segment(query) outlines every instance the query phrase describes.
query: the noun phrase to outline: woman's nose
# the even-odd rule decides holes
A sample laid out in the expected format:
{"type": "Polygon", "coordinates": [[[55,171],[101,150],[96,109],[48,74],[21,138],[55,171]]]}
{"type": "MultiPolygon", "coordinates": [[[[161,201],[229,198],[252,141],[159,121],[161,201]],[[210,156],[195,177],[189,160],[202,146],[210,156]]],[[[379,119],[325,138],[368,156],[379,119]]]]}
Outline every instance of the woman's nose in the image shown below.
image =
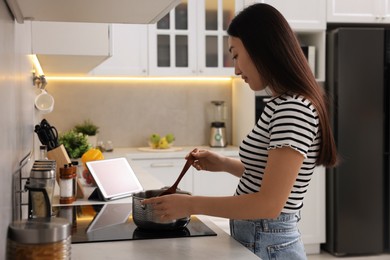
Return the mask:
{"type": "Polygon", "coordinates": [[[234,71],[235,75],[241,75],[242,72],[241,71],[238,65],[237,66],[237,62],[234,62],[234,71]]]}

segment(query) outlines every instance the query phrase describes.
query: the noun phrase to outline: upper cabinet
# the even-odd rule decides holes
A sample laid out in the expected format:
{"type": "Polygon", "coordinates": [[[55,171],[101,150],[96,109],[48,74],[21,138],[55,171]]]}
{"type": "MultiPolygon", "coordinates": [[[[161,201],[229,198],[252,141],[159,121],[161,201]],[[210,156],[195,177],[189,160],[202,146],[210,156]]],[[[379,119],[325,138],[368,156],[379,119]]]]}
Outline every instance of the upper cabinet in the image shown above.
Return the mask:
{"type": "Polygon", "coordinates": [[[31,53],[36,54],[42,68],[46,76],[59,76],[72,75],[70,76],[84,75],[90,71],[106,59],[111,56],[111,37],[110,35],[111,25],[98,23],[80,23],[58,22],[31,22],[31,34],[32,40],[31,53]]]}
{"type": "Polygon", "coordinates": [[[296,31],[322,30],[326,30],[326,0],[297,0],[291,1],[269,0],[245,0],[245,4],[246,6],[256,2],[267,3],[273,6],[279,10],[285,17],[288,21],[291,27],[296,31]]]}
{"type": "Polygon", "coordinates": [[[158,21],[156,25],[149,25],[149,75],[156,75],[185,76],[229,76],[233,75],[233,65],[228,52],[226,28],[234,16],[240,1],[228,0],[183,0],[177,7],[164,17],[158,21]]]}
{"type": "Polygon", "coordinates": [[[279,10],[285,17],[288,21],[291,27],[296,31],[321,30],[326,30],[326,0],[297,0],[291,1],[269,0],[265,0],[261,2],[267,3],[273,6],[279,10]]]}
{"type": "Polygon", "coordinates": [[[313,71],[318,82],[325,81],[326,36],[326,0],[297,0],[291,1],[269,0],[244,0],[244,7],[256,3],[266,3],[273,6],[282,13],[296,34],[302,46],[311,46],[314,51],[311,62],[313,65],[313,71]]]}
{"type": "Polygon", "coordinates": [[[331,23],[390,23],[390,0],[379,0],[365,1],[343,0],[328,0],[327,13],[327,21],[331,23]]]}
{"type": "Polygon", "coordinates": [[[68,0],[64,1],[54,0],[5,0],[18,23],[22,23],[26,20],[43,21],[72,22],[103,23],[116,23],[139,24],[145,24],[154,23],[160,19],[165,15],[181,1],[179,0],[141,0],[117,0],[113,1],[109,0],[68,0]]]}
{"type": "Polygon", "coordinates": [[[148,55],[147,32],[147,25],[121,24],[112,24],[112,56],[105,60],[89,73],[90,75],[103,76],[148,76],[147,66],[148,67],[147,59],[148,55]]]}

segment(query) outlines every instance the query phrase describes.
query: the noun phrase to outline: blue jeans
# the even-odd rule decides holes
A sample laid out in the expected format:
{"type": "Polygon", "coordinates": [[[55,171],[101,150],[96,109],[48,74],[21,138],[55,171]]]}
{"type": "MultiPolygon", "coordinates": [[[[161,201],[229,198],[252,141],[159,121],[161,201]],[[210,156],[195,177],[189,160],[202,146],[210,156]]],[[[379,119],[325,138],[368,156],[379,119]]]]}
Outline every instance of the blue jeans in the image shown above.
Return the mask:
{"type": "Polygon", "coordinates": [[[243,220],[230,220],[230,229],[232,237],[258,256],[264,260],[270,259],[279,260],[300,260],[307,259],[303,243],[296,223],[300,220],[300,213],[292,214],[281,213],[279,217],[275,219],[243,220]]]}

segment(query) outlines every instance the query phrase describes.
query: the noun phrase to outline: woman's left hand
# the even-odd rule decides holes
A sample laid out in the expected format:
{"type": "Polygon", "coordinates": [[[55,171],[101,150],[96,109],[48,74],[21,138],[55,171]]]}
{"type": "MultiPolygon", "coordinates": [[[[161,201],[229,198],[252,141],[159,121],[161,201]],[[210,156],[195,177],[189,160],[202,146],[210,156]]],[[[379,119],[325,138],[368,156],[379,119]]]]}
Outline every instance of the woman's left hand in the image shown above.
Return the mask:
{"type": "Polygon", "coordinates": [[[189,201],[191,197],[190,195],[180,194],[170,194],[172,195],[167,195],[145,199],[142,202],[143,205],[149,205],[153,207],[153,212],[163,221],[170,221],[190,216],[191,215],[190,208],[190,203],[189,201]]]}

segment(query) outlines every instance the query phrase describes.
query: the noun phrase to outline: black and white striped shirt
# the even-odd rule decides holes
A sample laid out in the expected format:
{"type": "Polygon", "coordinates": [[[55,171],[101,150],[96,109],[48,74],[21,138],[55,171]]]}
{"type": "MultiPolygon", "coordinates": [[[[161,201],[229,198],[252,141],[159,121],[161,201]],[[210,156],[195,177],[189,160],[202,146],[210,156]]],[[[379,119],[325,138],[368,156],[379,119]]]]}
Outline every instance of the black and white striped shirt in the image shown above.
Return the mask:
{"type": "Polygon", "coordinates": [[[315,162],[318,156],[320,143],[319,122],[317,113],[310,101],[301,96],[292,96],[287,94],[271,99],[267,104],[260,118],[253,129],[241,143],[239,152],[240,158],[245,167],[244,173],[240,180],[236,191],[236,195],[247,194],[260,191],[265,168],[267,163],[268,151],[275,148],[288,146],[298,151],[304,155],[304,161],[282,212],[287,213],[293,213],[298,211],[303,206],[302,202],[309,185],[315,166],[315,162]]]}

